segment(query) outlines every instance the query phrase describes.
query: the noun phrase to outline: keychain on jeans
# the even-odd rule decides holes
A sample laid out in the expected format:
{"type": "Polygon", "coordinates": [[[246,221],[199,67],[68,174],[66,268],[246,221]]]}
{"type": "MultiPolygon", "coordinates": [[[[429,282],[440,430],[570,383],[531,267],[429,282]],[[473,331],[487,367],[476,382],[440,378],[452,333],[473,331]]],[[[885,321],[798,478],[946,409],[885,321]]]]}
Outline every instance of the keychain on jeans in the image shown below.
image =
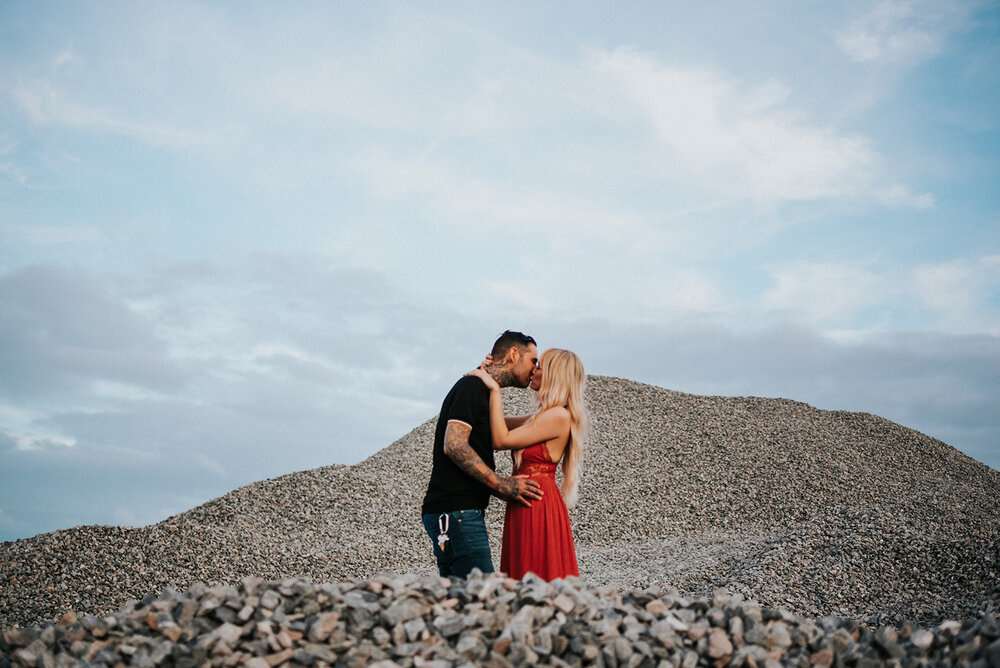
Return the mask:
{"type": "Polygon", "coordinates": [[[447,542],[449,541],[449,537],[447,534],[449,527],[449,516],[447,512],[439,516],[438,523],[440,532],[437,538],[439,549],[444,553],[447,549],[447,542]]]}

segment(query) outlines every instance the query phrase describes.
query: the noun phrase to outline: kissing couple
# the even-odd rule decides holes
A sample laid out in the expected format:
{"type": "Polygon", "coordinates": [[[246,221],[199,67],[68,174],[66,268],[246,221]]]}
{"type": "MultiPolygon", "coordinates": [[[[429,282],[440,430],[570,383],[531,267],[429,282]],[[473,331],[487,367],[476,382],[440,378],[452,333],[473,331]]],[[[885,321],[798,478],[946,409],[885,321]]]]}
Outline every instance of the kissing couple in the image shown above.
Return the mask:
{"type": "Polygon", "coordinates": [[[494,571],[484,516],[491,494],[506,500],[500,571],[520,580],[529,571],[547,580],[579,575],[567,508],[575,504],[588,423],[583,398],[585,376],[582,362],[572,351],[550,348],[539,356],[534,338],[508,329],[497,340],[482,366],[458,380],[444,399],[434,439],[432,472],[422,506],[423,524],[431,541],[440,576],[464,578],[475,568],[486,574],[494,571]],[[532,415],[504,418],[501,392],[502,387],[529,387],[536,392],[537,411],[532,415]],[[499,477],[495,470],[494,450],[511,450],[514,471],[510,477],[499,477]],[[561,461],[563,480],[560,487],[556,481],[556,470],[561,461]]]}

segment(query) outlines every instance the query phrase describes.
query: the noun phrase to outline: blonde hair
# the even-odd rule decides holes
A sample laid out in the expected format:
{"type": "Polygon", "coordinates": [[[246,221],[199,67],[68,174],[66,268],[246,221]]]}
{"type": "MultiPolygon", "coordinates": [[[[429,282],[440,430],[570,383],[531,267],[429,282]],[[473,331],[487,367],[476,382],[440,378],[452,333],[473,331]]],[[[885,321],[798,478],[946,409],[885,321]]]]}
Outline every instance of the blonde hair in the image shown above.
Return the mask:
{"type": "MultiPolygon", "coordinates": [[[[580,472],[588,431],[588,419],[583,399],[585,380],[584,366],[578,356],[571,351],[560,349],[548,349],[540,357],[540,365],[543,369],[542,382],[536,397],[538,409],[532,419],[544,410],[554,407],[565,407],[570,413],[570,432],[568,442],[562,456],[563,481],[561,487],[561,492],[567,507],[573,507],[577,501],[580,472]]],[[[513,451],[514,469],[520,465],[521,450],[513,451]]]]}

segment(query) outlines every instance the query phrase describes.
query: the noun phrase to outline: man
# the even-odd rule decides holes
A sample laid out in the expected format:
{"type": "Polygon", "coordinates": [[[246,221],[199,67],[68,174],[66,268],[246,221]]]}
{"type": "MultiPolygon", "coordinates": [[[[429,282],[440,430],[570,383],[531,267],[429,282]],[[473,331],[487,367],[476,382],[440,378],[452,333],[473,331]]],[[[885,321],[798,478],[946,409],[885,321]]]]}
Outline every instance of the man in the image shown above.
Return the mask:
{"type": "MultiPolygon", "coordinates": [[[[422,506],[423,523],[432,541],[439,572],[443,576],[466,578],[474,567],[487,574],[494,571],[484,517],[484,513],[491,494],[512,502],[530,505],[531,500],[541,499],[541,489],[537,482],[524,477],[501,478],[496,474],[490,424],[489,401],[490,392],[481,380],[472,376],[465,376],[456,382],[442,404],[435,436],[431,478],[422,506]]],[[[507,330],[497,339],[491,352],[493,362],[485,368],[500,386],[528,387],[538,362],[538,353],[534,339],[521,333],[507,330]]]]}

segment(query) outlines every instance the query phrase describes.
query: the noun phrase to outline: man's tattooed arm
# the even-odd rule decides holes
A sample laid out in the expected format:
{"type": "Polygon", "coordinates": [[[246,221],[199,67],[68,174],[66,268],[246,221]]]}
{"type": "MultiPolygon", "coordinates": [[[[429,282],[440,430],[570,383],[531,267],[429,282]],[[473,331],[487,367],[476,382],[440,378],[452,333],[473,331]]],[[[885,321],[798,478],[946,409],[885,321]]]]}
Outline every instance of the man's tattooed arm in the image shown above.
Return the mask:
{"type": "Polygon", "coordinates": [[[537,487],[537,482],[515,478],[500,478],[482,459],[469,444],[471,428],[463,424],[451,422],[446,427],[444,446],[444,453],[454,461],[466,474],[488,487],[492,493],[504,499],[516,501],[530,505],[526,498],[540,498],[540,494],[524,494],[533,491],[532,487],[537,487]]]}

